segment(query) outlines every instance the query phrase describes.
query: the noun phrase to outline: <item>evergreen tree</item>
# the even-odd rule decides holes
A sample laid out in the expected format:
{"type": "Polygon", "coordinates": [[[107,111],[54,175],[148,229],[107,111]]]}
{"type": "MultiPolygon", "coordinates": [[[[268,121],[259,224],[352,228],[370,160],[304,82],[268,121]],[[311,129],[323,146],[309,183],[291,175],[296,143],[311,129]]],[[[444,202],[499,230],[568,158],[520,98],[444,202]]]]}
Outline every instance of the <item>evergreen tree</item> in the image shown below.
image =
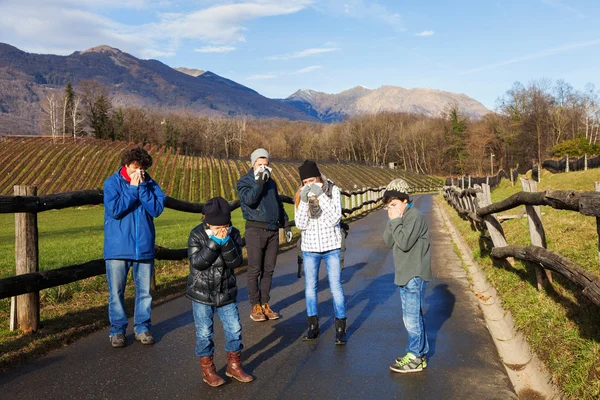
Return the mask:
{"type": "Polygon", "coordinates": [[[108,139],[115,140],[115,136],[113,127],[111,123],[111,119],[110,115],[112,106],[110,102],[104,94],[100,94],[95,100],[91,109],[90,121],[95,137],[99,139],[108,139]]]}

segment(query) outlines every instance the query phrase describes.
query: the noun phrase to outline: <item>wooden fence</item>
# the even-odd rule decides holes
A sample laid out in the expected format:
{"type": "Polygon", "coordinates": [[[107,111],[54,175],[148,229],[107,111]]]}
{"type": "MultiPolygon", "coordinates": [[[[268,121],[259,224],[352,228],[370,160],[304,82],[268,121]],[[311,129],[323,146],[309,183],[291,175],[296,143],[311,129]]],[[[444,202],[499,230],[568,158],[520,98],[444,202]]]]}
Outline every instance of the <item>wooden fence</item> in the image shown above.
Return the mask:
{"type": "MultiPolygon", "coordinates": [[[[36,186],[14,186],[14,196],[0,196],[0,213],[15,213],[15,246],[16,276],[0,279],[0,299],[11,298],[11,316],[10,320],[11,330],[19,329],[27,333],[35,332],[38,328],[40,311],[39,291],[45,289],[66,284],[106,273],[104,259],[93,260],[82,264],[63,267],[46,271],[39,271],[38,258],[38,237],[37,214],[44,211],[89,205],[103,205],[103,190],[88,190],[68,192],[37,196],[36,186]]],[[[379,187],[350,192],[342,191],[345,206],[341,211],[345,217],[354,217],[378,207],[383,195],[384,187],[379,187]]],[[[203,203],[193,203],[167,197],[164,207],[184,212],[193,213],[202,213],[203,203]]],[[[187,258],[187,249],[168,249],[156,246],[156,260],[182,260],[187,258]]],[[[415,193],[436,190],[432,187],[412,188],[415,193]]],[[[240,207],[239,199],[229,203],[232,211],[240,207]]],[[[282,202],[294,204],[291,197],[281,195],[282,202]]],[[[295,221],[290,221],[288,226],[293,226],[295,221]]],[[[280,242],[284,239],[280,231],[280,242]]]]}
{"type": "Polygon", "coordinates": [[[520,178],[523,190],[497,203],[492,203],[489,184],[477,185],[473,188],[462,190],[454,186],[446,186],[443,190],[444,197],[457,211],[462,218],[470,221],[473,229],[481,231],[483,238],[491,240],[493,247],[490,255],[496,260],[514,265],[514,258],[522,260],[536,269],[537,289],[541,289],[543,284],[552,284],[552,276],[550,271],[556,272],[582,289],[582,293],[600,307],[600,277],[584,269],[574,262],[546,248],[546,239],[539,206],[544,205],[557,209],[575,211],[587,216],[596,216],[597,230],[599,236],[598,251],[600,263],[600,185],[596,182],[595,191],[584,192],[549,190],[537,193],[537,181],[520,178]],[[507,243],[501,223],[495,213],[507,210],[524,205],[529,223],[531,246],[515,246],[507,243]]]}

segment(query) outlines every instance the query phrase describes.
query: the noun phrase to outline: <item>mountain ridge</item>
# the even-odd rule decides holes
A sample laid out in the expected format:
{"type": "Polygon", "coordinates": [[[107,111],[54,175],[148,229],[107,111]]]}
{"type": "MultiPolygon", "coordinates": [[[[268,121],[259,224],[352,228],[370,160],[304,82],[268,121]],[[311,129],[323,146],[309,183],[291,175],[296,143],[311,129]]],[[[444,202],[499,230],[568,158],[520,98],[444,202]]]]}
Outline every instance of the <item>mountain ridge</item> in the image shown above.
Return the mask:
{"type": "Polygon", "coordinates": [[[7,43],[0,43],[0,123],[5,131],[17,134],[39,134],[42,115],[40,103],[51,89],[61,90],[70,81],[75,87],[80,81],[94,79],[106,86],[116,106],[153,107],[167,109],[186,109],[206,116],[217,117],[283,118],[293,120],[318,121],[289,104],[265,97],[252,89],[208,71],[195,77],[179,71],[157,60],[143,60],[107,45],[97,46],[65,56],[27,53],[7,43]]]}
{"type": "Polygon", "coordinates": [[[369,114],[387,111],[419,113],[432,116],[438,116],[448,109],[448,104],[457,104],[463,114],[477,118],[490,111],[481,104],[467,95],[426,88],[404,88],[388,85],[373,89],[358,85],[336,94],[330,94],[306,88],[298,90],[284,99],[270,99],[250,88],[209,71],[183,67],[173,68],[157,60],[143,60],[108,45],[99,45],[67,55],[40,54],[28,53],[9,44],[0,42],[0,124],[3,132],[17,134],[40,134],[43,115],[41,103],[51,90],[61,92],[69,81],[77,88],[77,84],[84,80],[97,80],[107,88],[113,104],[118,107],[148,107],[169,110],[184,109],[204,116],[215,117],[283,118],[291,120],[304,120],[318,122],[338,122],[352,115],[369,114]]]}
{"type": "Polygon", "coordinates": [[[406,88],[390,85],[383,85],[376,89],[371,89],[358,85],[335,94],[320,92],[310,89],[301,89],[282,100],[302,110],[310,110],[311,114],[323,121],[338,120],[355,115],[383,112],[412,112],[437,117],[445,114],[451,106],[457,105],[462,114],[474,118],[481,118],[490,111],[481,103],[463,93],[456,93],[430,88],[406,88]]]}

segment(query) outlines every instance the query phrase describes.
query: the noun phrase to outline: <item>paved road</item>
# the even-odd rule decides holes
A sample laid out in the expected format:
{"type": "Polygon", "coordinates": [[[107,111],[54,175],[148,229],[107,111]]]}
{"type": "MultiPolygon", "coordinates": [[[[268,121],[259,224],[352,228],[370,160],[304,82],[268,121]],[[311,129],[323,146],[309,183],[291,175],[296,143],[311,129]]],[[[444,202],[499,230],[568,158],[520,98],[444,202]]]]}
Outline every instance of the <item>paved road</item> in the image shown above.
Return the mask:
{"type": "MultiPolygon", "coordinates": [[[[388,368],[395,357],[403,354],[407,339],[401,317],[400,295],[393,283],[393,255],[383,244],[381,233],[387,218],[386,211],[379,211],[351,224],[345,270],[342,275],[347,302],[348,326],[348,345],[334,346],[333,310],[324,267],[321,272],[319,310],[322,335],[315,344],[304,342],[300,339],[306,328],[303,281],[296,278],[296,251],[289,251],[280,255],[274,279],[271,306],[282,313],[282,319],[261,323],[250,322],[244,273],[239,278],[239,302],[245,348],[242,357],[247,371],[257,377],[253,383],[245,384],[228,380],[224,386],[214,389],[201,382],[199,363],[194,354],[194,331],[190,300],[180,297],[158,307],[153,312],[153,331],[158,344],[150,348],[134,343],[123,349],[112,349],[109,344],[107,328],[30,364],[18,367],[0,376],[0,398],[5,399],[251,399],[472,399],[517,399],[484,323],[448,234],[430,196],[416,196],[415,205],[427,215],[431,232],[434,276],[426,294],[425,322],[430,342],[429,366],[424,372],[404,375],[390,372],[388,368]]],[[[226,362],[221,324],[216,321],[216,349],[215,360],[218,371],[224,376],[226,362]]],[[[129,344],[134,340],[130,331],[129,344]]]]}

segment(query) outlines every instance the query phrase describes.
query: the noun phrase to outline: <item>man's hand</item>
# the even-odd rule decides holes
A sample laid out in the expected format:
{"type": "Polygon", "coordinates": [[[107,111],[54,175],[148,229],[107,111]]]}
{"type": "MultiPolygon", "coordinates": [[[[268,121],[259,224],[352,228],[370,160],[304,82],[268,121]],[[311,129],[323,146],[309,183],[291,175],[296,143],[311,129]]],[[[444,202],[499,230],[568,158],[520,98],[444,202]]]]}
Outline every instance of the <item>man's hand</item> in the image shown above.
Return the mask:
{"type": "Polygon", "coordinates": [[[390,220],[397,218],[401,218],[402,216],[401,211],[398,209],[394,207],[390,207],[388,210],[388,216],[390,220]]]}
{"type": "Polygon", "coordinates": [[[319,196],[324,193],[323,192],[322,187],[316,184],[317,183],[313,183],[309,185],[310,189],[310,191],[318,197],[319,196]]]}
{"type": "Polygon", "coordinates": [[[310,185],[307,185],[302,189],[300,193],[301,201],[307,203],[308,201],[308,194],[310,190],[310,185]]]}
{"type": "Polygon", "coordinates": [[[288,227],[284,228],[286,240],[287,243],[290,243],[293,237],[293,233],[291,227],[288,227]]]}
{"type": "Polygon", "coordinates": [[[257,183],[262,186],[263,185],[267,182],[270,177],[270,171],[266,168],[262,169],[264,170],[259,170],[258,173],[256,180],[257,183]]]}

